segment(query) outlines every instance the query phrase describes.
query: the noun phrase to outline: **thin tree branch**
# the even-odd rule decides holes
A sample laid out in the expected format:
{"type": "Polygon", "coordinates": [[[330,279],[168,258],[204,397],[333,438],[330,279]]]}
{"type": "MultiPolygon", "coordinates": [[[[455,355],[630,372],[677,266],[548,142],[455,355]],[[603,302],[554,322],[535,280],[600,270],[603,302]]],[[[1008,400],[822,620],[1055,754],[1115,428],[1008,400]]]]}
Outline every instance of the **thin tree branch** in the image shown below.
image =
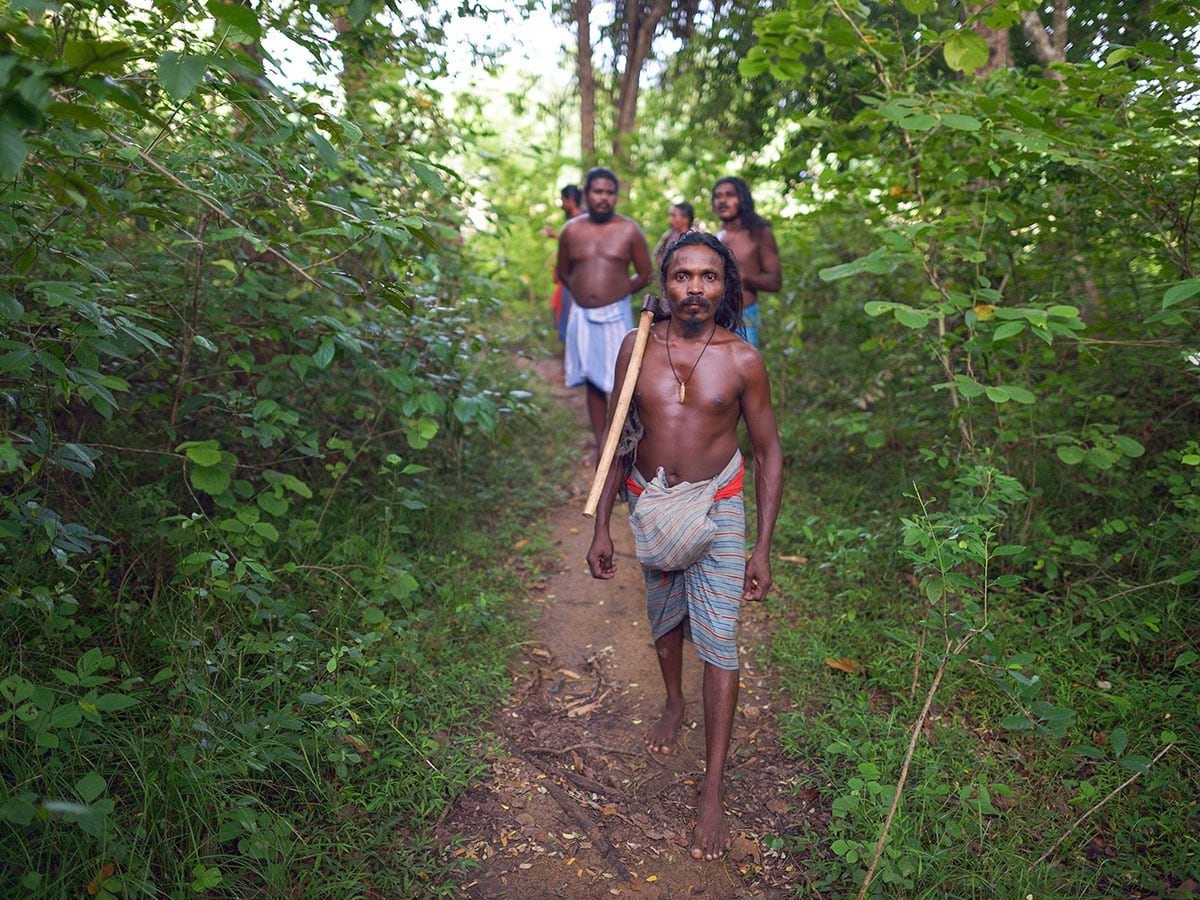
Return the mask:
{"type": "MultiPolygon", "coordinates": [[[[1057,848],[1093,814],[1144,773],[1135,771],[1132,775],[1086,812],[1064,832],[1046,852],[1033,863],[1035,867],[1047,861],[1057,848]]],[[[1147,768],[1160,760],[1176,744],[1170,743],[1163,747],[1156,755],[1147,768]]]]}

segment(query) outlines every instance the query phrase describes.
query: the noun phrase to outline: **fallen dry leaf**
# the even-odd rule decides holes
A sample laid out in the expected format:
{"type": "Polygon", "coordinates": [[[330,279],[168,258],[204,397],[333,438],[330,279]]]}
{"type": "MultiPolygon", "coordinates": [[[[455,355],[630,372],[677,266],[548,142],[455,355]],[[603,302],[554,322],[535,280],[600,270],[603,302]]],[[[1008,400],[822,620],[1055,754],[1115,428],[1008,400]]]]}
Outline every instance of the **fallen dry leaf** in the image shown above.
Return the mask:
{"type": "Polygon", "coordinates": [[[830,657],[825,660],[826,664],[832,668],[851,674],[861,671],[862,665],[850,658],[836,658],[830,657]]]}

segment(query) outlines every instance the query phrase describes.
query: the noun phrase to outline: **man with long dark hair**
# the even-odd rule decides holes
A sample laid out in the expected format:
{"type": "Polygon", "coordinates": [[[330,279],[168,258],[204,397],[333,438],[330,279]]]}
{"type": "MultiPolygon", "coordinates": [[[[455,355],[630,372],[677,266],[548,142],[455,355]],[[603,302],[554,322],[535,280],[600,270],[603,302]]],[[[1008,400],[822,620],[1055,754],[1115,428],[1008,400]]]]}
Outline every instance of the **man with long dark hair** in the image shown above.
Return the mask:
{"type": "Polygon", "coordinates": [[[616,212],[618,184],[614,171],[598,166],[586,174],[583,189],[587,212],[567,222],[560,231],[556,272],[560,282],[568,287],[573,303],[566,325],[564,366],[566,387],[586,386],[586,402],[597,454],[601,445],[616,356],[624,336],[633,326],[631,295],[646,285],[652,276],[649,246],[639,224],[616,212]]]}
{"type": "Polygon", "coordinates": [[[739,334],[756,347],[760,346],[759,335],[760,314],[757,302],[759,291],[778,292],[782,282],[780,255],[770,222],[754,211],[754,204],[748,184],[742,178],[727,176],[717,181],[712,192],[713,209],[723,225],[717,236],[733,253],[741,273],[744,302],[745,325],[739,334]]]}
{"type": "MultiPolygon", "coordinates": [[[[628,492],[638,557],[647,589],[647,610],[667,697],[661,717],[644,735],[650,753],[670,754],[685,716],[682,677],[683,641],[689,637],[704,663],[703,696],[706,765],[690,847],[692,858],[714,860],[730,846],[730,831],[724,808],[724,775],[739,687],[739,665],[736,634],[742,602],[763,601],[771,586],[770,544],[782,494],[782,456],[767,373],[759,351],[731,331],[741,323],[742,281],[731,251],[710,234],[688,231],[667,249],[660,269],[667,315],[652,326],[632,396],[636,413],[632,470],[613,460],[597,505],[593,539],[586,559],[593,578],[608,580],[617,573],[609,522],[618,494],[628,492]],[[739,424],[744,422],[753,453],[753,478],[756,502],[756,543],[748,559],[746,553],[742,455],[739,446],[739,424]],[[662,524],[653,532],[646,522],[653,517],[662,524]]],[[[628,373],[636,332],[622,342],[615,370],[615,389],[618,394],[628,373]]],[[[623,422],[608,422],[608,428],[623,428],[623,422]]]]}

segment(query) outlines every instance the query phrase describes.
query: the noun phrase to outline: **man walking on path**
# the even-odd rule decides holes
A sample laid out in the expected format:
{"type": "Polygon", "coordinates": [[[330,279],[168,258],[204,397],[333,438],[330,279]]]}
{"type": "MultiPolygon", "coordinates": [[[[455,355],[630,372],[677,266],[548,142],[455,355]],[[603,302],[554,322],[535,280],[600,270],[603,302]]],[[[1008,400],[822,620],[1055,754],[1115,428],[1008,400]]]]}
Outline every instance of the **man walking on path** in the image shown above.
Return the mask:
{"type": "MultiPolygon", "coordinates": [[[[565,342],[566,323],[572,303],[569,289],[560,282],[556,271],[554,278],[556,285],[554,299],[552,305],[555,326],[561,342],[565,342]]],[[[583,213],[582,200],[582,193],[577,185],[567,184],[560,191],[560,205],[568,222],[583,213]]],[[[545,236],[557,239],[560,235],[548,224],[542,231],[545,236]]]]}
{"type": "Polygon", "coordinates": [[[780,255],[769,221],[756,213],[748,184],[739,177],[724,177],[716,182],[712,194],[713,210],[724,225],[717,236],[733,253],[741,273],[745,307],[743,311],[744,326],[737,332],[755,347],[760,347],[759,335],[760,317],[757,300],[759,291],[778,292],[782,284],[780,255]]]}
{"type": "MultiPolygon", "coordinates": [[[[763,600],[771,586],[770,547],[781,495],[782,455],[766,370],[758,350],[732,332],[741,320],[742,283],[733,254],[712,235],[689,231],[667,249],[660,273],[669,316],[652,327],[632,398],[641,433],[635,431],[631,462],[614,461],[600,496],[587,560],[592,577],[607,580],[617,574],[609,521],[618,494],[627,495],[647,592],[647,610],[667,695],[662,716],[644,735],[650,753],[670,754],[686,712],[682,689],[682,657],[684,636],[691,639],[703,661],[706,770],[700,789],[698,818],[690,840],[692,858],[714,860],[731,845],[730,829],[724,811],[724,776],[739,688],[739,666],[736,636],[741,602],[763,600]],[[690,543],[688,534],[647,535],[639,517],[653,517],[638,505],[664,502],[668,522],[686,524],[687,517],[671,506],[687,488],[705,481],[700,519],[714,524],[711,535],[688,554],[689,564],[667,571],[646,566],[650,544],[690,543]],[[756,544],[748,559],[746,555],[742,460],[738,440],[739,421],[745,423],[752,448],[756,509],[756,544]]],[[[629,369],[635,334],[629,334],[620,346],[614,381],[618,393],[629,369]]],[[[608,428],[623,428],[623,422],[609,422],[608,428]]]]}
{"type": "Polygon", "coordinates": [[[568,221],[560,231],[556,275],[570,292],[573,303],[566,325],[564,366],[566,387],[586,386],[586,403],[597,455],[605,423],[608,397],[613,387],[614,364],[623,338],[633,327],[631,296],[647,284],[652,276],[649,248],[643,230],[631,219],[616,213],[618,184],[615,172],[598,166],[586,173],[583,192],[588,214],[568,221]]]}

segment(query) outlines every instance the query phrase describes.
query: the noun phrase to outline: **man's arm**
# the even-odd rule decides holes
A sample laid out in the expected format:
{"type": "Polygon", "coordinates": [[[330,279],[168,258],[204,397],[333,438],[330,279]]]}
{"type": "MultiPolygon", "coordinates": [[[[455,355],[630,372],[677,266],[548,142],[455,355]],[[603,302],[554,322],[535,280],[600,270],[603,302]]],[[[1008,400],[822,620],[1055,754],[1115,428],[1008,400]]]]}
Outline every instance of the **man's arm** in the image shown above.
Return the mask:
{"type": "Polygon", "coordinates": [[[570,250],[571,239],[568,222],[563,228],[558,237],[557,257],[555,271],[559,283],[569,285],[568,279],[570,272],[570,250]]]}
{"type": "MultiPolygon", "coordinates": [[[[614,455],[603,488],[597,503],[593,539],[587,555],[587,561],[592,577],[600,579],[611,579],[616,573],[614,551],[610,530],[610,520],[620,486],[620,478],[623,471],[620,459],[614,455]]],[[[632,351],[637,332],[632,330],[624,337],[615,366],[615,378],[613,390],[609,395],[608,412],[608,423],[599,446],[605,446],[609,430],[613,428],[624,428],[624,422],[614,422],[613,417],[632,356],[632,351]]]]}
{"type": "Polygon", "coordinates": [[[769,379],[760,355],[748,347],[744,357],[746,385],[742,398],[742,416],[747,428],[754,458],[754,479],[757,516],[754,551],[747,563],[745,587],[743,599],[751,601],[764,599],[772,583],[770,553],[774,528],[780,505],[782,486],[782,453],[773,407],[771,403],[769,379]]]}
{"type": "Polygon", "coordinates": [[[631,220],[630,224],[633,232],[631,258],[636,272],[630,278],[629,294],[632,296],[649,283],[652,277],[652,266],[649,248],[644,234],[640,228],[631,220]]]}
{"type": "Polygon", "coordinates": [[[781,259],[772,228],[768,226],[753,236],[761,271],[743,276],[743,287],[758,293],[759,291],[778,292],[782,284],[781,259]]]}

